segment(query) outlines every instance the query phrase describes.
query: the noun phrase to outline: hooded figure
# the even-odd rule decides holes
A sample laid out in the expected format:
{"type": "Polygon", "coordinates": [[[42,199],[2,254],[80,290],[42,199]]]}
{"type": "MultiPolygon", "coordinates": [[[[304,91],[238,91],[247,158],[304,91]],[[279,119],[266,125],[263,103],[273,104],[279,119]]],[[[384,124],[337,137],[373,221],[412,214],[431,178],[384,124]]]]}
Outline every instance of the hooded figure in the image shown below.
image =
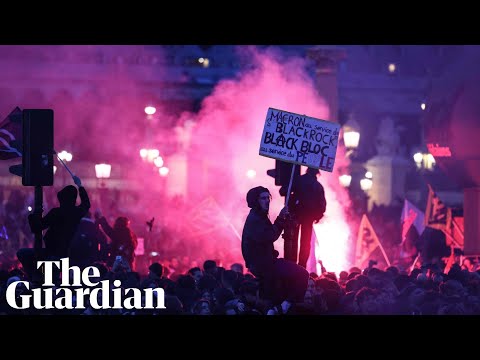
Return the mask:
{"type": "Polygon", "coordinates": [[[81,220],[87,213],[90,207],[90,202],[86,191],[78,177],[73,176],[73,180],[78,187],[78,191],[74,186],[70,185],[66,186],[56,194],[59,201],[59,207],[52,208],[44,217],[36,213],[30,214],[28,218],[30,227],[33,233],[48,229],[43,238],[45,244],[45,248],[41,249],[41,253],[36,255],[34,249],[29,248],[19,249],[16,256],[31,279],[37,269],[35,261],[42,260],[56,260],[70,256],[70,244],[79,224],[81,220]],[[81,201],[80,205],[76,206],[76,200],[79,192],[81,201]]]}
{"type": "Polygon", "coordinates": [[[126,217],[121,216],[116,218],[113,228],[108,224],[108,222],[105,217],[101,216],[98,221],[104,231],[111,240],[110,251],[110,256],[107,262],[111,267],[117,256],[121,256],[129,265],[131,270],[135,270],[135,250],[138,245],[137,237],[130,227],[130,220],[126,217]]]}
{"type": "Polygon", "coordinates": [[[273,244],[279,237],[284,227],[287,209],[283,208],[273,224],[268,217],[269,208],[271,197],[269,190],[261,185],[249,190],[246,197],[247,205],[251,209],[245,222],[242,234],[242,253],[247,267],[251,273],[260,279],[262,290],[262,297],[277,305],[283,300],[282,305],[302,301],[307,287],[309,274],[305,269],[294,263],[278,257],[278,253],[274,248],[273,244]]]}
{"type": "Polygon", "coordinates": [[[278,239],[283,230],[284,224],[283,217],[278,216],[273,225],[268,217],[269,205],[271,197],[269,190],[263,186],[259,186],[248,190],[246,197],[247,205],[251,209],[245,223],[242,234],[242,252],[247,268],[255,275],[267,271],[271,268],[276,257],[273,243],[278,239]]]}
{"type": "MultiPolygon", "coordinates": [[[[84,187],[80,186],[78,191],[74,186],[68,185],[58,192],[57,196],[60,206],[52,209],[40,221],[41,230],[48,229],[44,236],[45,247],[48,255],[61,258],[69,256],[69,251],[70,243],[82,218],[86,215],[90,207],[89,199],[86,191],[84,187]],[[77,193],[79,192],[81,201],[80,205],[76,206],[77,193]]],[[[31,224],[30,217],[36,216],[33,214],[28,217],[31,224]]]]}

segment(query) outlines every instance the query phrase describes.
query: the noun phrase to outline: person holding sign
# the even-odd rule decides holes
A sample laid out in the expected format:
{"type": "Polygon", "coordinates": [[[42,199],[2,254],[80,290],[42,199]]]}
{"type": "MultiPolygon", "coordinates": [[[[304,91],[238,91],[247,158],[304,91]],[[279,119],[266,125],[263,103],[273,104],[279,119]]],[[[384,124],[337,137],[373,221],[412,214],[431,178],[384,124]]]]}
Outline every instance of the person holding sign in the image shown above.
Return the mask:
{"type": "Polygon", "coordinates": [[[263,291],[263,297],[277,307],[277,312],[286,313],[293,303],[302,301],[307,288],[309,275],[305,269],[294,263],[278,257],[278,253],[274,248],[273,243],[278,239],[284,228],[288,211],[285,206],[273,223],[269,220],[269,207],[271,199],[271,194],[267,188],[259,186],[249,190],[246,197],[247,205],[251,209],[246,219],[243,230],[241,247],[246,266],[253,275],[259,278],[263,291]]]}
{"type": "MultiPolygon", "coordinates": [[[[324,188],[316,177],[321,173],[317,168],[308,167],[305,174],[294,180],[292,187],[293,195],[290,199],[290,210],[299,224],[296,228],[291,249],[285,256],[289,261],[297,262],[298,236],[300,231],[300,250],[298,254],[298,264],[305,268],[311,251],[311,240],[314,223],[318,223],[323,217],[326,209],[326,202],[324,188]]],[[[285,196],[287,190],[280,188],[280,195],[285,196]]]]}

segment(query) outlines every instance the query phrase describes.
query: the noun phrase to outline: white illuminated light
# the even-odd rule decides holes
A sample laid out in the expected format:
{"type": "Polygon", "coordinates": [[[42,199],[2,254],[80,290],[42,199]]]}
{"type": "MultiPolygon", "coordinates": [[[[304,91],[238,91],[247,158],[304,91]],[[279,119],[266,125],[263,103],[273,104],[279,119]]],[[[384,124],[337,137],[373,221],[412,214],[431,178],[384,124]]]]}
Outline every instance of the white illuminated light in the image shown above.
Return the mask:
{"type": "Polygon", "coordinates": [[[394,73],[396,70],[396,65],[394,63],[390,63],[388,66],[388,70],[390,73],[394,73]]]}
{"type": "Polygon", "coordinates": [[[27,208],[30,213],[32,211],[32,207],[30,206],[27,207],[27,208]]]}
{"type": "Polygon", "coordinates": [[[144,159],[147,157],[148,151],[147,149],[141,149],[140,152],[140,156],[144,159]]]}
{"type": "Polygon", "coordinates": [[[63,161],[70,162],[72,160],[73,156],[72,154],[64,150],[58,154],[58,157],[63,161]]]}
{"type": "Polygon", "coordinates": [[[147,160],[150,162],[154,161],[155,158],[159,157],[159,150],[157,149],[149,149],[148,152],[147,156],[147,160]]]}
{"type": "Polygon", "coordinates": [[[425,103],[421,103],[421,109],[424,110],[426,109],[426,104],[425,103]]]}
{"type": "Polygon", "coordinates": [[[344,175],[339,176],[339,180],[341,185],[344,187],[349,187],[351,183],[352,178],[351,175],[344,174],[344,175]]]}
{"type": "Polygon", "coordinates": [[[355,131],[348,131],[344,133],[344,139],[345,147],[348,149],[355,149],[358,147],[359,143],[360,133],[355,131]]]}
{"type": "Polygon", "coordinates": [[[373,177],[373,174],[369,171],[368,170],[365,174],[365,178],[370,179],[374,178],[373,177]]]}
{"type": "Polygon", "coordinates": [[[423,154],[419,152],[413,155],[413,158],[416,164],[419,165],[422,163],[423,159],[423,154]]]}
{"type": "Polygon", "coordinates": [[[434,166],[436,162],[435,159],[432,154],[428,153],[426,156],[426,168],[430,169],[434,166]]]}
{"type": "Polygon", "coordinates": [[[251,169],[249,170],[248,170],[246,174],[248,178],[252,178],[251,179],[255,177],[256,175],[256,171],[251,169]]]}
{"type": "Polygon", "coordinates": [[[57,170],[57,168],[54,164],[53,169],[53,173],[55,176],[55,174],[57,170]]]}
{"type": "Polygon", "coordinates": [[[158,156],[158,157],[154,159],[154,164],[159,168],[161,168],[163,166],[164,162],[163,158],[160,156],[158,156]]]}
{"type": "Polygon", "coordinates": [[[162,176],[167,176],[169,172],[169,169],[166,167],[163,167],[159,168],[159,174],[162,176]]]}
{"type": "Polygon", "coordinates": [[[156,108],[152,106],[146,106],[144,110],[147,115],[151,115],[155,114],[156,110],[156,108]]]}
{"type": "Polygon", "coordinates": [[[363,191],[367,191],[371,189],[373,184],[373,181],[370,179],[365,178],[361,180],[360,181],[360,186],[363,191]]]}
{"type": "Polygon", "coordinates": [[[153,257],[158,256],[158,252],[153,251],[149,254],[153,257]]]}
{"type": "Polygon", "coordinates": [[[96,177],[100,179],[106,178],[110,178],[111,170],[111,166],[110,164],[100,163],[102,164],[97,164],[95,165],[95,169],[96,177]]]}
{"type": "Polygon", "coordinates": [[[202,57],[198,59],[198,61],[201,65],[203,63],[205,59],[202,57]]]}
{"type": "Polygon", "coordinates": [[[202,64],[205,68],[209,66],[209,59],[207,58],[205,58],[202,64]]]}

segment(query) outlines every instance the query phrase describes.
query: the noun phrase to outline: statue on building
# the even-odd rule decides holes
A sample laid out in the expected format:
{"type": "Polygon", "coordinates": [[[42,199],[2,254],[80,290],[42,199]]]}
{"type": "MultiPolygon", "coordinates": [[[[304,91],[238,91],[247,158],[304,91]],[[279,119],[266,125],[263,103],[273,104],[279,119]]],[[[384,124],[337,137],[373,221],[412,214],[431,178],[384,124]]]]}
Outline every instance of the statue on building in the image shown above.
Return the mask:
{"type": "Polygon", "coordinates": [[[377,154],[381,156],[392,156],[399,155],[401,151],[400,146],[400,133],[402,127],[396,126],[394,119],[388,116],[381,120],[376,140],[376,146],[377,154]]]}

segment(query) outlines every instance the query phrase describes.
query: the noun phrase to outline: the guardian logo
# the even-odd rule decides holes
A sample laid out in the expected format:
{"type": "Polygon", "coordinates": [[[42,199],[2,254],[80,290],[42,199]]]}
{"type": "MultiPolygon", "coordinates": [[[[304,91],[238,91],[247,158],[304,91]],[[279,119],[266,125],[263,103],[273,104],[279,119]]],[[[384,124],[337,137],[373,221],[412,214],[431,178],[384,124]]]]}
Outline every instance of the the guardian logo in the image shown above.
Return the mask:
{"type": "Polygon", "coordinates": [[[97,282],[93,281],[93,277],[99,278],[100,272],[96,267],[90,266],[81,271],[79,267],[75,266],[69,267],[69,258],[63,258],[58,261],[37,261],[37,269],[44,265],[45,280],[42,287],[32,289],[32,294],[26,295],[21,295],[17,298],[15,294],[17,286],[22,283],[29,291],[29,281],[15,281],[8,286],[6,293],[7,304],[15,309],[27,309],[33,306],[36,309],[85,309],[85,297],[88,296],[88,304],[95,309],[165,309],[163,288],[149,288],[141,290],[136,288],[121,288],[121,280],[115,280],[112,287],[109,280],[97,282]],[[61,270],[61,287],[54,288],[53,277],[53,265],[61,270]],[[72,284],[70,282],[70,270],[73,274],[72,284]],[[70,286],[75,287],[71,290],[70,286]]]}

